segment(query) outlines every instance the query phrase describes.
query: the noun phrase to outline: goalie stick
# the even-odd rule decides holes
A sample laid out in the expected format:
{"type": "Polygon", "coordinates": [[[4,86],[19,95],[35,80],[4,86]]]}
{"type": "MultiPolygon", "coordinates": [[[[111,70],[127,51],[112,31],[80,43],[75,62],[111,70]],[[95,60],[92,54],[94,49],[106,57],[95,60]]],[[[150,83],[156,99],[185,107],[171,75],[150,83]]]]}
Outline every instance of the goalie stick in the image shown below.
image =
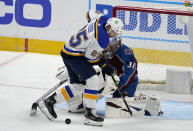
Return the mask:
{"type": "Polygon", "coordinates": [[[113,81],[115,85],[116,86],[118,91],[122,98],[125,105],[126,105],[127,109],[131,116],[133,115],[133,114],[129,106],[124,97],[124,96],[118,87],[118,85],[114,77],[114,75],[111,75],[113,81]]]}
{"type": "Polygon", "coordinates": [[[44,94],[39,98],[32,104],[31,111],[30,115],[32,116],[36,115],[37,111],[38,103],[42,101],[43,100],[48,96],[59,87],[67,81],[69,80],[67,79],[65,80],[60,82],[56,85],[50,89],[44,94]]]}

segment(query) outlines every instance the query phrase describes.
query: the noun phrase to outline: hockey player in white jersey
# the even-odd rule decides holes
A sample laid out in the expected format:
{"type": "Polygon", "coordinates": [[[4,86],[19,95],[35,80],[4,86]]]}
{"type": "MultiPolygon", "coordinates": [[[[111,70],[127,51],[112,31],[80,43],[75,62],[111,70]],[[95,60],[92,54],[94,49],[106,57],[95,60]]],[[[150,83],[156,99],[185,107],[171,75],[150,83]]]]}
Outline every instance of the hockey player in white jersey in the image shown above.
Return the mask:
{"type": "Polygon", "coordinates": [[[67,68],[70,81],[70,85],[62,86],[59,91],[55,92],[49,97],[42,102],[44,103],[38,106],[43,107],[45,106],[47,109],[49,117],[53,117],[51,119],[57,118],[57,115],[54,109],[54,105],[59,102],[66,101],[69,103],[72,99],[76,99],[83,98],[83,104],[79,106],[83,106],[85,110],[85,119],[86,119],[84,124],[91,125],[102,126],[103,118],[97,115],[95,111],[96,107],[97,95],[99,87],[99,79],[93,66],[93,65],[97,65],[108,75],[114,74],[114,68],[105,61],[100,59],[100,55],[103,50],[108,46],[110,37],[115,37],[119,35],[122,30],[123,23],[120,19],[116,18],[110,18],[103,16],[99,17],[99,18],[92,21],[85,26],[75,34],[71,37],[69,41],[65,43],[64,47],[61,52],[61,55],[64,63],[67,68]]]}

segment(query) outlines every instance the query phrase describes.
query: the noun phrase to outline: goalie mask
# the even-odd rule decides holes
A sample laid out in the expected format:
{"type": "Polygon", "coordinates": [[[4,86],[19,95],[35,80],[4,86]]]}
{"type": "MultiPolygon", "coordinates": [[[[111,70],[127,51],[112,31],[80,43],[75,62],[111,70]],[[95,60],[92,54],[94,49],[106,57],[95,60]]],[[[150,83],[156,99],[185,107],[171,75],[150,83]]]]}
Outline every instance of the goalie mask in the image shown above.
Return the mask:
{"type": "Polygon", "coordinates": [[[112,59],[112,58],[116,52],[121,46],[122,45],[122,41],[120,37],[116,37],[118,38],[110,38],[110,42],[108,46],[105,50],[104,53],[105,59],[112,59]]]}

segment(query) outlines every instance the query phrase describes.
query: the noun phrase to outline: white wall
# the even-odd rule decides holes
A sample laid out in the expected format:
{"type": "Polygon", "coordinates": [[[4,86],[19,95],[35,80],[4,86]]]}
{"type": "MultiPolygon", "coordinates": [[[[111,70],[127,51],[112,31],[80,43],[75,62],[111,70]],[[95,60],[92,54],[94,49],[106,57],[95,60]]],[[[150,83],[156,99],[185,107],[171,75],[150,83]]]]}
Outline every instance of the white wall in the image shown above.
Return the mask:
{"type": "MultiPolygon", "coordinates": [[[[43,28],[22,26],[17,23],[13,17],[13,21],[9,24],[0,24],[0,36],[16,37],[21,38],[29,38],[36,39],[49,40],[60,41],[64,41],[74,32],[81,28],[81,26],[85,25],[86,23],[85,15],[88,10],[88,0],[50,0],[51,6],[51,22],[48,26],[43,28]]],[[[41,6],[37,4],[26,4],[24,7],[24,17],[30,19],[41,19],[43,14],[43,10],[41,6]]],[[[13,6],[6,6],[1,0],[0,3],[0,16],[4,16],[5,13],[12,13],[15,17],[15,1],[17,0],[13,0],[13,6]]]]}
{"type": "MultiPolygon", "coordinates": [[[[0,17],[3,17],[5,13],[11,13],[14,15],[13,20],[10,24],[0,24],[0,36],[16,37],[21,38],[27,38],[47,40],[60,41],[68,41],[68,40],[72,33],[78,30],[84,25],[86,24],[85,14],[89,8],[96,9],[100,9],[106,14],[110,14],[111,12],[105,9],[101,9],[102,5],[105,7],[109,6],[110,8],[117,5],[124,5],[124,6],[128,5],[137,6],[141,5],[160,6],[166,7],[167,6],[175,6],[184,7],[183,0],[158,0],[160,1],[154,0],[143,0],[145,1],[139,0],[50,0],[51,6],[51,20],[50,24],[46,27],[42,28],[36,27],[22,26],[16,23],[15,16],[15,2],[18,0],[7,0],[9,1],[13,1],[13,6],[6,5],[0,0],[0,17]]],[[[41,19],[43,14],[43,10],[41,6],[37,4],[26,4],[23,11],[24,17],[28,19],[41,19]]],[[[146,41],[143,42],[139,40],[135,40],[127,39],[127,41],[131,46],[140,47],[145,47],[149,46],[153,48],[157,47],[154,43],[146,41]],[[136,45],[136,41],[138,43],[144,43],[139,45],[136,45]],[[144,44],[146,42],[149,44],[144,44]]],[[[166,27],[163,27],[164,30],[160,30],[157,32],[149,35],[156,38],[166,38],[166,35],[163,35],[166,30],[166,27]]],[[[173,43],[167,43],[166,41],[167,48],[173,47],[181,48],[177,47],[175,42],[175,46],[173,46],[173,43]]],[[[185,39],[182,41],[188,41],[187,36],[182,35],[176,38],[185,39]]],[[[132,32],[134,36],[138,36],[138,27],[132,32]]],[[[181,44],[184,49],[183,50],[187,51],[188,49],[187,44],[181,44]]],[[[189,1],[193,3],[193,0],[189,1]]],[[[176,50],[175,48],[171,50],[176,50]]],[[[41,0],[44,1],[46,0],[41,0]]]]}

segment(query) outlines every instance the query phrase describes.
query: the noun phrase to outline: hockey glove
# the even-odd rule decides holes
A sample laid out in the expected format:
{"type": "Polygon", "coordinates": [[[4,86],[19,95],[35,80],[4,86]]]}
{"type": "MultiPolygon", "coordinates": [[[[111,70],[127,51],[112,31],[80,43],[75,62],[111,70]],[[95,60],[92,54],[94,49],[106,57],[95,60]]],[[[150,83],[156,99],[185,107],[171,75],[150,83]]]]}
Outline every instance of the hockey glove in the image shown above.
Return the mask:
{"type": "Polygon", "coordinates": [[[103,73],[109,75],[110,76],[114,74],[115,74],[115,68],[111,65],[107,63],[105,63],[101,66],[100,66],[102,70],[103,73]]]}

